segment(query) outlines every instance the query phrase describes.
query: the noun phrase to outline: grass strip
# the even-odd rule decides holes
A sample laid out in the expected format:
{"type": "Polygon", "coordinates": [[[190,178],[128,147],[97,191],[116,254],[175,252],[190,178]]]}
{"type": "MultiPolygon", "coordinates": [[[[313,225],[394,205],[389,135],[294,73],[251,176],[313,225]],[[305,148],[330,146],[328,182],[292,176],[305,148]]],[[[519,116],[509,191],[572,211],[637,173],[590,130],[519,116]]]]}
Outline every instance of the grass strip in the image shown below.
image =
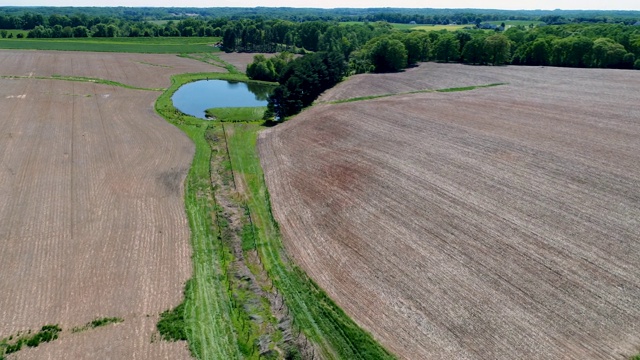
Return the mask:
{"type": "Polygon", "coordinates": [[[225,68],[230,74],[243,74],[236,69],[233,65],[223,60],[217,56],[211,53],[184,53],[177,56],[187,58],[198,61],[206,63],[210,65],[216,66],[221,68],[225,68]]]}
{"type": "Polygon", "coordinates": [[[232,303],[231,282],[228,276],[228,266],[233,260],[229,250],[222,241],[223,223],[219,221],[210,174],[212,150],[207,140],[207,132],[216,124],[183,114],[174,108],[170,97],[180,86],[188,82],[205,79],[247,80],[246,76],[239,74],[201,73],[176,75],[172,77],[172,86],[157,99],[155,107],[159,114],[187,134],[194,143],[196,150],[185,184],[185,205],[191,231],[193,275],[186,285],[184,303],[162,317],[169,320],[159,322],[158,326],[164,338],[187,339],[193,356],[199,359],[237,359],[242,357],[240,350],[249,348],[247,342],[253,342],[252,336],[240,336],[242,331],[237,329],[244,323],[244,316],[241,309],[232,303]],[[164,328],[173,329],[178,335],[168,335],[164,328]]]}
{"type": "Polygon", "coordinates": [[[121,83],[115,81],[97,78],[88,77],[70,76],[66,76],[55,74],[49,77],[45,76],[21,76],[9,75],[11,76],[0,75],[0,79],[27,79],[50,80],[60,80],[82,82],[87,82],[108,85],[120,87],[130,89],[136,90],[153,91],[163,91],[167,89],[163,88],[150,88],[138,87],[121,83]]]}
{"type": "Polygon", "coordinates": [[[392,355],[377,343],[370,334],[363,330],[348,317],[303,271],[286,258],[278,226],[272,215],[269,194],[264,181],[264,177],[256,149],[257,132],[264,127],[255,124],[229,124],[234,128],[232,134],[228,139],[231,162],[234,170],[243,175],[249,194],[247,202],[257,238],[257,247],[264,267],[277,288],[282,292],[286,303],[293,315],[294,324],[322,349],[325,358],[353,359],[394,359],[392,355]]]}
{"type": "Polygon", "coordinates": [[[413,91],[396,93],[391,93],[385,94],[351,98],[332,101],[328,101],[327,103],[332,104],[337,104],[350,102],[363,101],[387,97],[403,95],[422,93],[426,93],[443,92],[441,93],[453,92],[468,91],[482,88],[486,88],[504,85],[508,83],[492,83],[490,84],[480,85],[463,87],[459,87],[439,89],[429,89],[413,91]]]}
{"type": "MultiPolygon", "coordinates": [[[[205,136],[211,149],[212,154],[211,169],[211,183],[216,192],[215,201],[216,201],[215,216],[220,241],[228,260],[225,265],[229,294],[231,299],[233,324],[238,335],[238,343],[239,349],[244,359],[257,360],[262,356],[261,349],[264,349],[263,341],[270,342],[265,336],[268,332],[268,328],[278,326],[271,314],[268,300],[253,289],[253,285],[242,269],[247,265],[245,256],[238,253],[236,246],[241,245],[235,242],[243,240],[236,238],[239,232],[242,237],[243,226],[249,221],[245,213],[238,218],[232,218],[237,215],[238,206],[237,196],[232,195],[230,186],[233,176],[228,154],[223,125],[218,122],[210,125],[205,136]],[[240,255],[240,260],[235,256],[240,255]]],[[[274,352],[273,347],[269,349],[274,352]]],[[[275,345],[275,340],[271,345],[275,345]]]]}
{"type": "Polygon", "coordinates": [[[253,122],[262,120],[266,107],[235,107],[231,108],[214,108],[205,110],[205,115],[213,120],[217,120],[221,122],[253,122]]]}
{"type": "Polygon", "coordinates": [[[172,66],[157,64],[148,62],[140,61],[138,63],[151,66],[165,68],[172,68],[172,66]]]}
{"type": "MultiPolygon", "coordinates": [[[[121,83],[115,81],[97,78],[88,77],[72,76],[66,76],[55,74],[48,78],[44,77],[42,78],[50,79],[71,81],[84,82],[90,82],[94,83],[114,86],[121,87],[129,89],[137,90],[156,91],[163,91],[167,89],[163,88],[150,88],[138,87],[121,83]]],[[[35,78],[40,78],[39,76],[35,78]]]]}
{"type": "Polygon", "coordinates": [[[482,88],[494,87],[497,86],[504,85],[507,83],[491,83],[493,84],[479,85],[475,86],[459,87],[440,89],[434,91],[439,92],[453,92],[468,91],[477,89],[482,88]]]}

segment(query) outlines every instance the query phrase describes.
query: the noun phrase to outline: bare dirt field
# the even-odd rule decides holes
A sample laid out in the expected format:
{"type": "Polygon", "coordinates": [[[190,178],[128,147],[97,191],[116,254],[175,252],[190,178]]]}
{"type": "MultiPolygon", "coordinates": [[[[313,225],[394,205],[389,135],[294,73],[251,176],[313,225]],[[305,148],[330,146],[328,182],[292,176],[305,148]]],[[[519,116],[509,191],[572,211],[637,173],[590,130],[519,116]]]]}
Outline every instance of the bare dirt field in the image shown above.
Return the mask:
{"type": "Polygon", "coordinates": [[[434,88],[444,88],[504,82],[508,85],[462,92],[401,95],[366,101],[319,105],[261,134],[258,144],[274,211],[289,253],[340,306],[393,352],[406,359],[624,359],[640,351],[640,224],[640,71],[511,67],[479,67],[439,64],[424,64],[405,73],[355,76],[324,95],[325,100],[434,88]]]}
{"type": "MultiPolygon", "coordinates": [[[[0,339],[49,324],[58,324],[65,330],[59,340],[23,350],[16,354],[18,359],[139,359],[190,358],[186,343],[157,341],[154,336],[158,314],[181,303],[184,283],[191,275],[189,229],[184,209],[183,184],[195,147],[183,133],[155,114],[153,105],[160,92],[135,90],[92,83],[25,78],[19,79],[0,79],[0,201],[0,290],[0,339]],[[70,329],[104,317],[120,317],[124,322],[71,334],[70,329]]],[[[99,54],[0,51],[2,75],[24,75],[30,72],[44,76],[52,74],[99,77],[145,87],[168,86],[170,82],[168,74],[174,72],[216,71],[214,67],[196,61],[165,55],[99,54]],[[140,64],[138,60],[166,65],[172,68],[140,64]],[[140,71],[145,65],[154,71],[140,71]]]]}
{"type": "Polygon", "coordinates": [[[226,72],[225,68],[212,66],[206,63],[170,54],[96,53],[88,53],[53,51],[40,51],[0,50],[0,76],[44,76],[48,77],[54,75],[98,78],[110,80],[133,86],[151,88],[161,88],[170,86],[170,75],[185,73],[210,72],[226,72]]]}
{"type": "MultiPolygon", "coordinates": [[[[591,69],[586,71],[577,69],[509,66],[497,67],[488,66],[481,68],[473,66],[458,64],[422,63],[419,67],[410,68],[401,73],[379,74],[359,74],[327,91],[319,98],[318,102],[334,101],[360,97],[411,92],[413,91],[446,89],[460,87],[484,85],[506,82],[518,87],[518,91],[523,91],[527,87],[535,87],[545,91],[547,86],[561,85],[568,81],[589,81],[585,85],[592,85],[594,89],[581,89],[583,90],[600,92],[600,86],[612,85],[617,78],[625,79],[625,71],[618,74],[605,69],[591,69]],[[541,74],[542,79],[532,78],[533,74],[541,74]]],[[[628,81],[622,81],[629,86],[633,84],[628,81]]]]}

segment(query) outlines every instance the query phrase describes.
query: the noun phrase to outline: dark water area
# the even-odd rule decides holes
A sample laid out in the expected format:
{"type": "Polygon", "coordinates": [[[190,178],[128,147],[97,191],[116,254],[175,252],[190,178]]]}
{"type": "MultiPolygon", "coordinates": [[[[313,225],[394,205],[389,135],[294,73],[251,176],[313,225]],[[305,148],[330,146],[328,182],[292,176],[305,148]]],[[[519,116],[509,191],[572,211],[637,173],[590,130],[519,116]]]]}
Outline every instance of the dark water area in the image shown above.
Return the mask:
{"type": "Polygon", "coordinates": [[[175,107],[183,113],[204,119],[206,109],[214,108],[237,107],[249,107],[266,106],[268,97],[275,87],[268,85],[252,83],[237,82],[224,80],[201,80],[183,85],[172,95],[172,100],[175,107]]]}

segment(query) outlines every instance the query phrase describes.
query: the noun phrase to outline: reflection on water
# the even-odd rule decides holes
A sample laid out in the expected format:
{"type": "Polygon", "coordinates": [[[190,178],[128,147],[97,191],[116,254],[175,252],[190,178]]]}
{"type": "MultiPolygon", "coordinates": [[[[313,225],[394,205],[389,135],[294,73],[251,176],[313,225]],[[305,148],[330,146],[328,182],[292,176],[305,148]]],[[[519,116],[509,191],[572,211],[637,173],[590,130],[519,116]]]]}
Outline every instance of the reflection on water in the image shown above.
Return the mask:
{"type": "Polygon", "coordinates": [[[176,91],[172,97],[174,106],[183,113],[205,119],[205,110],[210,108],[231,107],[247,107],[266,106],[268,97],[275,87],[269,85],[222,80],[202,80],[183,85],[176,91]]]}
{"type": "Polygon", "coordinates": [[[273,91],[274,90],[274,86],[267,85],[256,83],[247,83],[248,89],[248,90],[254,94],[256,99],[262,101],[266,101],[273,91]]]}

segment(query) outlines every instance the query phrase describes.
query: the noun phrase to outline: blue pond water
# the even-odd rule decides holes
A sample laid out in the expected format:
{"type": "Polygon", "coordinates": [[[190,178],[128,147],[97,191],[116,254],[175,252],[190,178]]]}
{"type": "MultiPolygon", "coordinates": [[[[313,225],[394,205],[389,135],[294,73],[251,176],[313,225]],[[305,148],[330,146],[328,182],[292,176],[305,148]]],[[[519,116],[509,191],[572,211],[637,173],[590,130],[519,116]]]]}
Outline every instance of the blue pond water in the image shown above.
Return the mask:
{"type": "Polygon", "coordinates": [[[175,107],[183,113],[205,119],[205,109],[228,107],[254,107],[267,105],[267,99],[274,87],[272,86],[252,83],[234,82],[223,80],[202,80],[183,85],[172,95],[172,100],[175,107]]]}

